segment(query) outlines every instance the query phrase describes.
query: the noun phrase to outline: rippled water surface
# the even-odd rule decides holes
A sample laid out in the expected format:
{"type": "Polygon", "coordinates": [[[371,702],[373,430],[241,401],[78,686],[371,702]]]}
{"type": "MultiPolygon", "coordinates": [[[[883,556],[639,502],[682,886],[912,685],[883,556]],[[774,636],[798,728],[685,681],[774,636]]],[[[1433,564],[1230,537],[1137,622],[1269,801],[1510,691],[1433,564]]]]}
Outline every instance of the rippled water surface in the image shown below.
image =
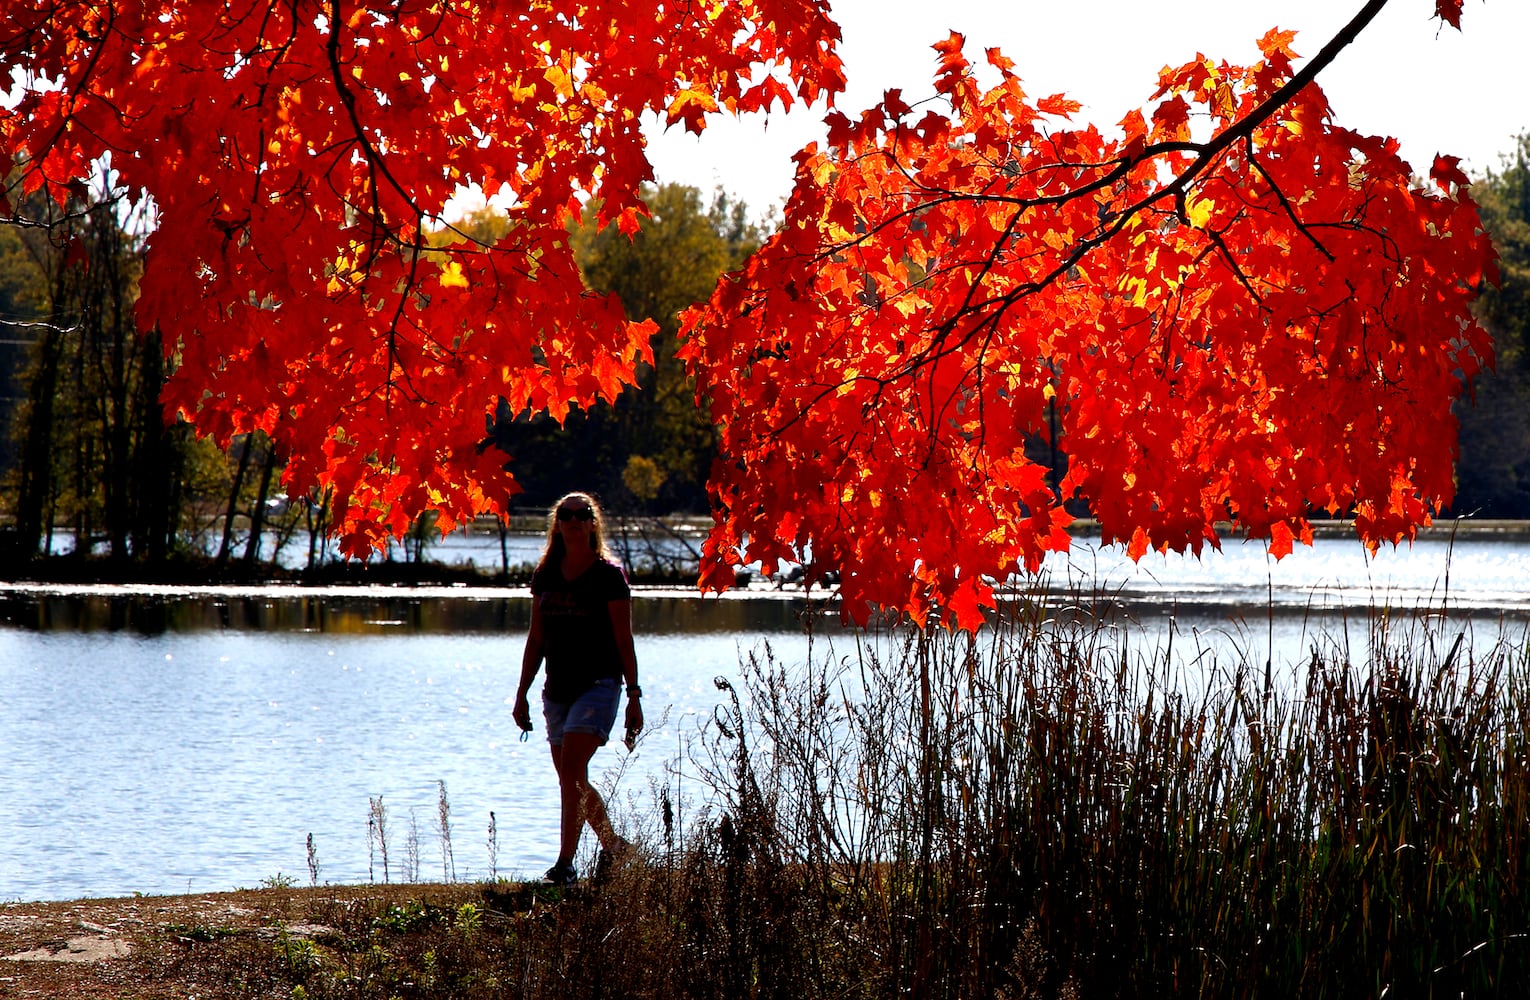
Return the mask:
{"type": "MultiPolygon", "coordinates": [[[[389,877],[397,879],[415,855],[422,879],[443,876],[438,783],[445,782],[455,878],[482,878],[490,874],[489,818],[495,816],[498,874],[535,875],[554,860],[557,790],[540,731],[523,744],[509,717],[529,606],[524,592],[500,590],[377,590],[0,588],[0,900],[220,890],[282,876],[308,882],[306,839],[312,833],[323,882],[382,880],[382,856],[367,831],[371,802],[386,806],[389,877]]],[[[1530,547],[1520,540],[1431,541],[1370,557],[1353,541],[1327,540],[1276,563],[1257,545],[1234,545],[1200,560],[1150,555],[1135,566],[1115,549],[1100,551],[1086,542],[1049,565],[1054,605],[1109,607],[1149,650],[1173,638],[1177,653],[1299,660],[1315,636],[1364,648],[1377,608],[1448,610],[1450,628],[1469,625],[1475,642],[1521,628],[1530,612],[1530,547]]],[[[722,602],[658,591],[641,593],[635,605],[637,643],[651,731],[634,755],[613,744],[595,759],[620,814],[652,816],[655,789],[667,784],[696,809],[706,796],[687,754],[722,697],[712,678],[737,677],[740,657],[769,645],[784,664],[799,665],[809,656],[799,597],[774,591],[722,602]]],[[[822,624],[813,655],[854,656],[854,634],[822,624]]]]}
{"type": "MultiPolygon", "coordinates": [[[[145,636],[120,631],[50,632],[0,629],[0,719],[6,747],[0,762],[0,898],[57,898],[250,887],[281,872],[308,882],[306,836],[313,833],[323,881],[350,882],[384,878],[380,855],[369,868],[368,819],[372,797],[385,802],[392,878],[397,878],[415,828],[423,877],[441,877],[438,782],[446,782],[456,877],[477,879],[489,875],[488,814],[496,814],[499,873],[539,873],[556,855],[557,789],[540,730],[523,743],[509,716],[525,632],[448,634],[197,631],[145,636]]],[[[741,648],[756,637],[716,634],[639,636],[637,643],[651,727],[635,754],[609,747],[596,758],[619,802],[646,809],[670,762],[718,700],[715,675],[736,676],[741,648]]],[[[783,658],[804,660],[807,638],[789,632],[769,637],[783,658]]]]}

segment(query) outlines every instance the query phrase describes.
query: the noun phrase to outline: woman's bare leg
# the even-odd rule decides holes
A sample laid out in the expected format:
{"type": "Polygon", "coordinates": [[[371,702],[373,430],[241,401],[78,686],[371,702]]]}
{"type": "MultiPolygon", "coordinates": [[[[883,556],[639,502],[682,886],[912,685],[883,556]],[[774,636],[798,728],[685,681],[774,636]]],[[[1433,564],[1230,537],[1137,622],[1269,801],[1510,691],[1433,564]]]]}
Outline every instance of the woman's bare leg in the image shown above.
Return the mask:
{"type": "Polygon", "coordinates": [[[588,765],[600,743],[593,733],[565,733],[563,745],[551,747],[554,765],[559,777],[561,814],[559,863],[572,864],[584,823],[588,822],[603,847],[613,847],[618,841],[611,827],[603,799],[589,783],[588,765]]]}

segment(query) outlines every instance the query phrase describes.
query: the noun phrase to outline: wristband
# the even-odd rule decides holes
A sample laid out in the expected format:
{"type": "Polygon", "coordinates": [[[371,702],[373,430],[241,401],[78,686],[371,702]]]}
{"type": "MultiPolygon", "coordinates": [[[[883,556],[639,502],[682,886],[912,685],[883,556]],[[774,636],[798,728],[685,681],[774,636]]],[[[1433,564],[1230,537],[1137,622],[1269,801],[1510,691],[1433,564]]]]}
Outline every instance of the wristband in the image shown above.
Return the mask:
{"type": "Polygon", "coordinates": [[[626,685],[626,693],[629,697],[642,698],[642,691],[640,686],[636,684],[626,685]]]}

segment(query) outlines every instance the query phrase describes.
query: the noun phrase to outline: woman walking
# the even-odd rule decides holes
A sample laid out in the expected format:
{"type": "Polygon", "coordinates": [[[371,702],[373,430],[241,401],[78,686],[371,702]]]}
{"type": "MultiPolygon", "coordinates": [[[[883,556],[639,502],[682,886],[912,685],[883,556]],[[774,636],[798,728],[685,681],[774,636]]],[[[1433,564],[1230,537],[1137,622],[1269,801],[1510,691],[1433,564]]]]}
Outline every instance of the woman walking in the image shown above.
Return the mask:
{"type": "Polygon", "coordinates": [[[602,848],[597,874],[632,847],[612,830],[603,799],[589,784],[588,765],[596,749],[607,742],[625,688],[625,725],[629,742],[644,726],[631,624],[631,597],[625,574],[606,548],[603,516],[592,496],[576,492],[562,497],[549,512],[547,545],[532,579],[532,616],[513,713],[514,721],[524,732],[532,729],[527,693],[543,660],[547,666],[543,692],[543,711],[552,758],[560,784],[561,818],[559,856],[542,881],[568,886],[578,881],[573,862],[584,823],[590,824],[602,848]]]}

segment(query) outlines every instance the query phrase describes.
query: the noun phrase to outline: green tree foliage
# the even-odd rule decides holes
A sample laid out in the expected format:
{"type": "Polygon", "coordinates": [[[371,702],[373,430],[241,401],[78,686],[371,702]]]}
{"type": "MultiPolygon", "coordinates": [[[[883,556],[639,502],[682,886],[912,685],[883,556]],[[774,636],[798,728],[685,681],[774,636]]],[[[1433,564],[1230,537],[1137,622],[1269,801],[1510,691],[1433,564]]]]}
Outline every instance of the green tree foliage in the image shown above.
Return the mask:
{"type": "MultiPolygon", "coordinates": [[[[597,291],[616,295],[632,320],[652,319],[660,329],[653,339],[655,365],[640,367],[637,390],[627,390],[613,405],[572,412],[562,427],[546,416],[533,418],[501,412],[494,431],[495,442],[513,457],[513,472],[526,490],[525,504],[543,507],[569,488],[595,489],[619,509],[669,511],[706,509],[705,483],[715,454],[716,430],[696,401],[694,384],[676,358],[679,310],[708,297],[720,274],[738,268],[761,240],[760,230],[749,218],[747,207],[719,191],[708,204],[695,187],[667,184],[644,192],[651,213],[631,240],[614,228],[597,226],[598,206],[589,206],[570,240],[588,286],[597,291]]],[[[479,238],[496,235],[495,226],[505,224],[489,210],[471,215],[458,227],[479,238]]]]}
{"type": "MultiPolygon", "coordinates": [[[[44,312],[45,291],[41,285],[41,274],[35,266],[18,231],[10,227],[0,227],[0,429],[9,427],[25,391],[21,376],[26,366],[29,348],[44,312]]],[[[16,460],[11,435],[0,434],[0,470],[10,469],[16,460]]]]}
{"type": "Polygon", "coordinates": [[[1472,189],[1479,203],[1481,214],[1499,252],[1502,281],[1500,288],[1486,288],[1479,302],[1479,318],[1496,333],[1500,354],[1524,355],[1530,345],[1530,131],[1519,136],[1514,154],[1506,158],[1500,171],[1489,171],[1486,177],[1472,189]]]}
{"type": "Polygon", "coordinates": [[[1520,136],[1515,154],[1506,158],[1499,172],[1491,171],[1471,188],[1500,256],[1501,286],[1485,288],[1477,304],[1477,316],[1497,340],[1498,360],[1496,371],[1478,380],[1473,399],[1457,405],[1461,423],[1456,512],[1489,517],[1530,518],[1530,132],[1520,136]]]}

